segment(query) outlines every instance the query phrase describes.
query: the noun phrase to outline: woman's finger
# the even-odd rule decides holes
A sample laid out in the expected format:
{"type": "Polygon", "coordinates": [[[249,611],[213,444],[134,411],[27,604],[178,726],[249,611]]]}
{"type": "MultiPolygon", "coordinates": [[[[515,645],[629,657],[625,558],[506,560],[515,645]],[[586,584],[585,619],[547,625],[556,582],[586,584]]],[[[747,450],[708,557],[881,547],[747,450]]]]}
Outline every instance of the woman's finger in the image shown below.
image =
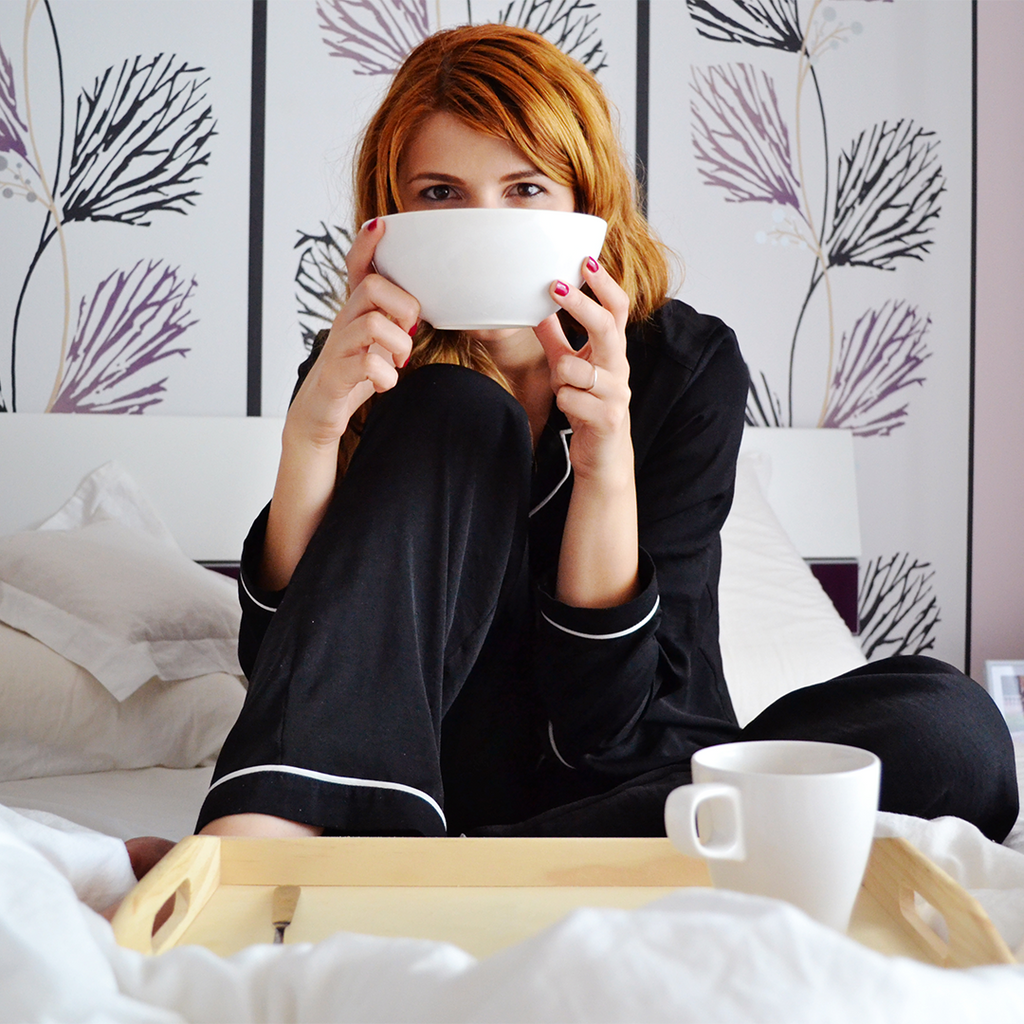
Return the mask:
{"type": "MultiPolygon", "coordinates": [[[[387,390],[397,382],[397,369],[405,364],[411,351],[412,340],[408,333],[378,310],[372,310],[343,328],[336,326],[303,384],[303,388],[316,392],[329,405],[338,401],[345,401],[352,390],[368,380],[376,391],[387,390]],[[388,372],[381,372],[386,365],[388,372]]],[[[360,390],[362,401],[370,395],[360,390]]]]}
{"type": "Polygon", "coordinates": [[[595,297],[591,299],[580,290],[558,280],[551,285],[551,295],[587,332],[593,360],[599,366],[618,369],[626,364],[624,331],[628,317],[629,301],[625,293],[609,274],[592,258],[588,258],[583,265],[584,282],[589,285],[595,297]]]}
{"type": "Polygon", "coordinates": [[[379,393],[393,388],[398,381],[398,374],[395,364],[390,360],[374,350],[375,346],[367,351],[363,360],[364,378],[372,384],[375,391],[379,393]]]}
{"type": "Polygon", "coordinates": [[[590,287],[600,305],[611,312],[618,328],[624,331],[629,316],[629,298],[617,281],[607,272],[595,258],[589,256],[583,263],[582,271],[584,280],[590,287]]]}
{"type": "Polygon", "coordinates": [[[366,276],[372,272],[374,250],[384,234],[385,226],[383,218],[375,218],[361,228],[345,258],[350,295],[366,276]]]}
{"type": "Polygon", "coordinates": [[[553,384],[557,387],[565,385],[580,391],[591,392],[597,392],[599,380],[599,368],[593,363],[588,360],[577,355],[567,355],[561,357],[555,367],[553,384]]]}
{"type": "Polygon", "coordinates": [[[583,390],[591,390],[595,385],[595,377],[596,367],[587,358],[590,353],[589,344],[578,352],[574,351],[566,337],[555,314],[541,323],[534,331],[539,340],[547,358],[551,374],[552,389],[557,392],[559,388],[566,385],[583,390]]]}
{"type": "Polygon", "coordinates": [[[404,331],[412,335],[419,321],[420,308],[417,300],[397,285],[375,273],[371,273],[364,278],[351,294],[348,301],[339,313],[336,323],[341,327],[373,311],[378,311],[390,319],[404,331]]]}
{"type": "Polygon", "coordinates": [[[375,353],[378,358],[386,359],[395,367],[404,366],[409,357],[412,347],[412,338],[410,334],[385,313],[375,307],[357,320],[345,334],[346,343],[339,345],[339,356],[344,359],[347,354],[368,353],[375,353]]]}
{"type": "Polygon", "coordinates": [[[541,345],[547,358],[549,365],[553,371],[561,357],[576,355],[567,339],[556,314],[552,314],[534,328],[534,333],[541,345]]]}
{"type": "Polygon", "coordinates": [[[589,392],[595,392],[599,381],[599,367],[586,361],[585,366],[586,370],[592,371],[592,375],[588,384],[582,385],[577,383],[572,385],[578,389],[589,392]]]}

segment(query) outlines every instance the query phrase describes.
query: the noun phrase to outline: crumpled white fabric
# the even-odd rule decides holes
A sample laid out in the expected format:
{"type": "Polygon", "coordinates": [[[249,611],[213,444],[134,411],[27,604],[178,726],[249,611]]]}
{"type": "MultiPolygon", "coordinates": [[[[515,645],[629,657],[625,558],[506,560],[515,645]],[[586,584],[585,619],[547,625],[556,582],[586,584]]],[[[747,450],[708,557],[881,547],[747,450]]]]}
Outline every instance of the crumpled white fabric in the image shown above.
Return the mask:
{"type": "Polygon", "coordinates": [[[49,812],[36,810],[13,810],[0,805],[0,837],[19,841],[47,860],[71,886],[78,899],[94,910],[102,911],[121,899],[136,883],[126,846],[122,841],[76,824],[49,812]]]}
{"type": "MultiPolygon", "coordinates": [[[[315,945],[254,946],[224,960],[199,947],[185,947],[151,958],[116,946],[109,924],[77,898],[76,888],[93,902],[127,882],[124,845],[105,836],[57,829],[10,811],[0,812],[0,1021],[191,1021],[536,1021],[851,1022],[976,1021],[988,1024],[1024,1020],[1024,967],[992,967],[952,972],[874,953],[779,902],[702,889],[682,890],[642,910],[581,909],[532,939],[481,961],[452,946],[424,941],[386,939],[340,933],[315,945]]],[[[1001,890],[1001,882],[1018,882],[1023,855],[995,848],[965,824],[947,820],[932,824],[884,815],[880,828],[908,838],[969,886],[1001,890]]]]}

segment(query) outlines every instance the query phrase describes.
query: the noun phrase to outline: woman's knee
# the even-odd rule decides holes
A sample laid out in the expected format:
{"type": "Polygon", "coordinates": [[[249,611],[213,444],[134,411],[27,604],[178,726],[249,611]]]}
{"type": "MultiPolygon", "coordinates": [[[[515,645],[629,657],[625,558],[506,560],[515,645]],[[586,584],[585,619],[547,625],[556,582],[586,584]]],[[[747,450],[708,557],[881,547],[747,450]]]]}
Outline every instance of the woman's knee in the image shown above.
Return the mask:
{"type": "Polygon", "coordinates": [[[439,445],[469,453],[498,446],[510,449],[509,458],[518,453],[529,457],[531,449],[528,418],[520,402],[498,383],[480,372],[464,367],[446,364],[432,364],[418,369],[403,377],[396,387],[379,398],[366,424],[364,439],[375,432],[401,435],[403,442],[412,445],[439,445]]]}
{"type": "Polygon", "coordinates": [[[928,657],[907,655],[874,662],[832,680],[787,694],[743,729],[742,739],[795,738],[845,743],[873,751],[883,760],[881,809],[928,818],[951,814],[974,823],[988,836],[1001,841],[1012,827],[1019,812],[1014,748],[1003,715],[982,687],[949,664],[928,657]]]}

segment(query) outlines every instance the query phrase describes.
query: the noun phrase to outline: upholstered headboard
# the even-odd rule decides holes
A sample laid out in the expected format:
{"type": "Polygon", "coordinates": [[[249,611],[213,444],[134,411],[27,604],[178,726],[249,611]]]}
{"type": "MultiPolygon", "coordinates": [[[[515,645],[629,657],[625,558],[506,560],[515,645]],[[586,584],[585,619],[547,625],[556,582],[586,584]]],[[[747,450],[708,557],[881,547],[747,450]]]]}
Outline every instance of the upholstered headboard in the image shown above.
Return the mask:
{"type": "Polygon", "coordinates": [[[281,419],[263,418],[17,414],[0,415],[0,475],[4,493],[0,505],[0,535],[33,526],[57,511],[87,474],[112,459],[123,465],[147,495],[186,554],[200,562],[236,561],[248,527],[272,492],[280,451],[281,419]]]}
{"type": "MultiPolygon", "coordinates": [[[[123,464],[151,500],[187,555],[202,561],[237,560],[240,543],[253,518],[272,492],[280,449],[281,419],[270,418],[15,414],[0,415],[0,478],[3,482],[3,498],[0,502],[0,535],[36,525],[59,508],[86,475],[111,459],[123,464]]],[[[855,565],[861,553],[852,439],[849,432],[834,430],[747,428],[741,453],[756,456],[761,484],[770,505],[801,555],[814,566],[855,565]]]]}
{"type": "Polygon", "coordinates": [[[762,489],[779,521],[853,633],[859,632],[858,609],[859,563],[861,547],[853,439],[850,431],[830,429],[772,428],[746,428],[740,454],[757,458],[762,489]]]}

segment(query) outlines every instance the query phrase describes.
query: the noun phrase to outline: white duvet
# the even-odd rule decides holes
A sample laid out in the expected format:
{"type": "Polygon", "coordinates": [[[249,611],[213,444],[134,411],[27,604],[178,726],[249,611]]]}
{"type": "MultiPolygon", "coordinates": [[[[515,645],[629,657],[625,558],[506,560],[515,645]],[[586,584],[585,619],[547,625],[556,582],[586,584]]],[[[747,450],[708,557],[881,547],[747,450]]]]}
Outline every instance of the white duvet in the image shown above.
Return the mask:
{"type": "MultiPolygon", "coordinates": [[[[151,958],[117,947],[109,924],[95,911],[123,895],[133,882],[123,843],[44,814],[0,809],[0,1019],[13,1022],[42,1021],[543,1021],[846,1022],[1024,1022],[1024,965],[950,971],[876,954],[778,902],[701,889],[685,890],[639,911],[581,910],[532,939],[480,962],[456,947],[422,941],[385,939],[342,933],[314,945],[254,946],[226,960],[197,947],[185,947],[151,958]]],[[[1013,949],[1024,941],[1024,854],[986,841],[974,828],[954,818],[930,822],[880,814],[879,833],[904,835],[978,896],[1013,949]]]]}

